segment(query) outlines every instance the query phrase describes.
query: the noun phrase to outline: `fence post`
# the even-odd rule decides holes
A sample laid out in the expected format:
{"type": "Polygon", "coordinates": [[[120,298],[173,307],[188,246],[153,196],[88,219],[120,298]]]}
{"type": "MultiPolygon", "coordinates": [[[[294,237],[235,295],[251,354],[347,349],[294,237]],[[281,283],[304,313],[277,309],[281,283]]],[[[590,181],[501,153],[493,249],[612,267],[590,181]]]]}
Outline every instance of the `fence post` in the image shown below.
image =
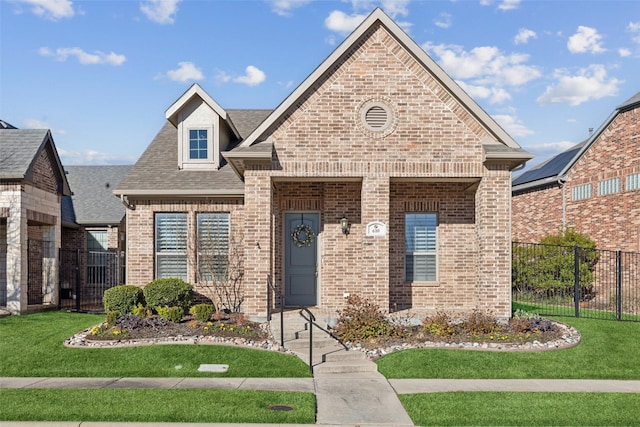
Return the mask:
{"type": "Polygon", "coordinates": [[[81,291],[80,268],[80,250],[78,249],[76,250],[75,271],[75,288],[76,298],[76,311],[80,313],[81,305],[81,291]]]}
{"type": "Polygon", "coordinates": [[[574,247],[574,297],[575,315],[576,319],[580,317],[580,266],[579,255],[580,249],[576,244],[574,247]]]}
{"type": "Polygon", "coordinates": [[[622,254],[619,249],[616,253],[616,320],[622,320],[622,259],[622,254]]]}

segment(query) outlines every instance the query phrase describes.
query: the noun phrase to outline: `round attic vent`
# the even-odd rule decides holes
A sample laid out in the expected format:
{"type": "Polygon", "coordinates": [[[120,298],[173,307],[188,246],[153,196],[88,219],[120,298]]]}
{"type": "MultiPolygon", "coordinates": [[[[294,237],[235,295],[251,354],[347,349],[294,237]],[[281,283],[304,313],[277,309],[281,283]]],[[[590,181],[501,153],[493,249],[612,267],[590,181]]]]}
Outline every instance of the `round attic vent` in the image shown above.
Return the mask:
{"type": "Polygon", "coordinates": [[[372,137],[377,138],[384,137],[393,132],[397,120],[393,110],[387,103],[379,100],[370,100],[363,103],[358,110],[358,124],[362,131],[372,137]]]}

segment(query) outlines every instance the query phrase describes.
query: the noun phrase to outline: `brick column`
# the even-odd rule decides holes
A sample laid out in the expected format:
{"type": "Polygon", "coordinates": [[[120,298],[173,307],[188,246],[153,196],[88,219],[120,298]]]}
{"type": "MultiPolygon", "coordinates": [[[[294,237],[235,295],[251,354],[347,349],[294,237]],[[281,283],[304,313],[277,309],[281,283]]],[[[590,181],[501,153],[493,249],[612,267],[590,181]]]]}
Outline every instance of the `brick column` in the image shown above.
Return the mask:
{"type": "Polygon", "coordinates": [[[385,311],[389,311],[389,235],[370,237],[366,237],[366,225],[371,222],[378,221],[384,223],[389,231],[389,208],[390,186],[389,177],[364,177],[362,185],[362,209],[363,243],[360,262],[362,289],[361,296],[369,298],[374,301],[385,311]]]}
{"type": "Polygon", "coordinates": [[[244,268],[244,281],[245,297],[242,307],[243,313],[252,318],[267,318],[267,278],[272,272],[273,239],[272,232],[273,225],[272,218],[272,206],[273,194],[270,177],[246,170],[245,177],[245,210],[244,233],[245,245],[244,268]]]}
{"type": "Polygon", "coordinates": [[[497,317],[504,320],[510,318],[511,313],[511,190],[510,173],[507,169],[496,166],[495,168],[485,169],[485,175],[482,179],[476,194],[476,224],[478,236],[478,271],[477,300],[480,309],[490,311],[497,317]]]}

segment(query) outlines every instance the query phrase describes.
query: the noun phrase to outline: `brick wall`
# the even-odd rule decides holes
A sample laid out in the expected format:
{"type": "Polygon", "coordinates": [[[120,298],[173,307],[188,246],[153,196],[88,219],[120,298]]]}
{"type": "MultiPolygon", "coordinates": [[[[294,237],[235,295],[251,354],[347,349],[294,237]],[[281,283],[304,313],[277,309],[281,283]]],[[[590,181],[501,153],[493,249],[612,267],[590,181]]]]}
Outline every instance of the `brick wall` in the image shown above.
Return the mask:
{"type": "MultiPolygon", "coordinates": [[[[640,108],[618,114],[614,119],[576,163],[568,173],[564,191],[564,199],[566,206],[566,226],[574,229],[589,236],[595,240],[598,248],[611,250],[640,251],[640,189],[631,190],[626,188],[626,176],[640,173],[640,108]],[[620,179],[620,192],[614,194],[602,195],[598,193],[598,182],[614,178],[620,179]],[[592,197],[581,200],[572,200],[573,188],[586,184],[592,185],[592,197]]],[[[538,189],[518,192],[513,195],[513,239],[526,242],[538,242],[544,235],[562,230],[562,190],[557,184],[538,189]]]]}

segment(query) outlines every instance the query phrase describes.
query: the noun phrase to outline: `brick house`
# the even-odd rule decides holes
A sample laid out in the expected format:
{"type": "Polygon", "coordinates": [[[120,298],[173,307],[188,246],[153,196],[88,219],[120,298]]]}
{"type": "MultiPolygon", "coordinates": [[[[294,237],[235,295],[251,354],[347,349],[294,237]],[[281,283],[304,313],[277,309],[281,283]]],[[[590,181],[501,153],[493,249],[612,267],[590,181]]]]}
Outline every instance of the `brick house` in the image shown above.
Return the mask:
{"type": "Polygon", "coordinates": [[[19,129],[0,121],[0,199],[0,306],[13,313],[24,313],[48,306],[57,306],[58,251],[61,246],[61,198],[71,194],[50,130],[19,129]]]}
{"type": "Polygon", "coordinates": [[[532,158],[439,67],[400,27],[378,8],[274,110],[224,110],[196,83],[166,110],[166,123],[114,192],[127,204],[127,283],[143,286],[157,277],[181,277],[204,293],[207,274],[200,262],[210,260],[222,271],[228,268],[230,246],[239,242],[243,263],[243,312],[254,318],[264,318],[276,304],[266,285],[270,279],[285,295],[285,304],[312,306],[330,313],[344,307],[345,295],[356,294],[373,300],[385,310],[410,309],[464,312],[480,307],[506,319],[511,313],[511,224],[510,171],[532,158]],[[207,235],[216,237],[213,245],[201,245],[207,235]],[[202,247],[215,247],[211,256],[202,256],[202,247]]]}
{"type": "Polygon", "coordinates": [[[515,178],[512,183],[513,239],[524,242],[537,242],[545,235],[570,227],[595,239],[598,248],[604,249],[640,252],[640,142],[640,92],[615,109],[602,125],[586,140],[533,169],[526,172],[515,178]]]}

